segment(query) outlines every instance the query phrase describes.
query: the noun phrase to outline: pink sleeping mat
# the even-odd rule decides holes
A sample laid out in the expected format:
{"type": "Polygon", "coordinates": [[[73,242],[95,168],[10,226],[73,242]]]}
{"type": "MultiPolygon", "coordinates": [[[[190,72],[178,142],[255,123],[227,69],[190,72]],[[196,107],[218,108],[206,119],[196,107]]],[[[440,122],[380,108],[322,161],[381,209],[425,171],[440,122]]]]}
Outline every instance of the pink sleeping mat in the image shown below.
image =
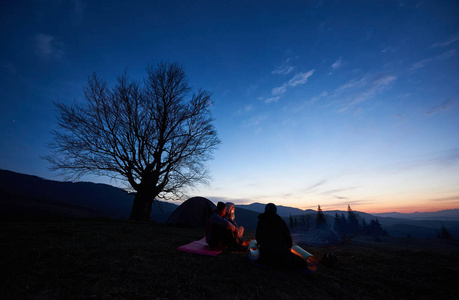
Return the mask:
{"type": "Polygon", "coordinates": [[[201,239],[178,247],[177,250],[184,252],[192,253],[202,255],[215,256],[221,253],[223,251],[210,248],[207,244],[206,242],[206,238],[205,237],[201,239]]]}

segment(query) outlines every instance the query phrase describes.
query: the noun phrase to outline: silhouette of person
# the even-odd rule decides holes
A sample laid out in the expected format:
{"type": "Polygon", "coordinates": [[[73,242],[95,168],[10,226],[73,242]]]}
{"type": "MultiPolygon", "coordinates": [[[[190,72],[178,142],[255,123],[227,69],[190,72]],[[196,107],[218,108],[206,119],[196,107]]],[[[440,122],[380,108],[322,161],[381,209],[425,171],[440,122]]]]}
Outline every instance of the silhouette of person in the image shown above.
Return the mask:
{"type": "Polygon", "coordinates": [[[283,219],[277,214],[277,208],[275,204],[270,203],[265,206],[265,212],[258,216],[258,222],[256,230],[256,239],[259,246],[260,256],[259,260],[261,263],[284,269],[292,269],[301,270],[306,268],[307,266],[306,262],[300,257],[292,253],[290,249],[293,245],[291,235],[287,225],[283,219]]]}
{"type": "Polygon", "coordinates": [[[222,202],[217,202],[217,208],[212,214],[209,220],[209,229],[206,238],[207,243],[210,247],[219,248],[227,248],[237,250],[241,250],[239,241],[236,235],[232,233],[237,230],[237,227],[227,220],[224,217],[226,213],[227,209],[226,205],[222,202]]]}

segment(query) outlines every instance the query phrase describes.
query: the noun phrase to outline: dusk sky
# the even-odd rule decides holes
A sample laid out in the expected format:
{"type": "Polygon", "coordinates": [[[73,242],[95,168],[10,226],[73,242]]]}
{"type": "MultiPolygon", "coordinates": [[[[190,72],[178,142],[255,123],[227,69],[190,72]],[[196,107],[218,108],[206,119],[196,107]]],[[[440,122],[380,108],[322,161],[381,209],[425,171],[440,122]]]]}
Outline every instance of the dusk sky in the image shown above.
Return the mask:
{"type": "MultiPolygon", "coordinates": [[[[142,79],[148,66],[162,61],[182,63],[194,89],[203,88],[213,92],[215,125],[222,143],[208,166],[213,178],[209,186],[199,186],[187,194],[243,204],[258,202],[314,209],[320,204],[323,210],[346,209],[348,204],[355,210],[369,212],[412,212],[459,208],[459,0],[378,1],[122,1],[24,1],[2,0],[0,6],[0,168],[54,180],[63,179],[48,170],[49,163],[39,157],[49,153],[47,145],[56,126],[56,113],[53,101],[68,103],[83,100],[82,87],[94,71],[111,83],[125,70],[132,79],[142,79]]],[[[107,179],[88,176],[81,180],[122,185],[107,179]]]]}

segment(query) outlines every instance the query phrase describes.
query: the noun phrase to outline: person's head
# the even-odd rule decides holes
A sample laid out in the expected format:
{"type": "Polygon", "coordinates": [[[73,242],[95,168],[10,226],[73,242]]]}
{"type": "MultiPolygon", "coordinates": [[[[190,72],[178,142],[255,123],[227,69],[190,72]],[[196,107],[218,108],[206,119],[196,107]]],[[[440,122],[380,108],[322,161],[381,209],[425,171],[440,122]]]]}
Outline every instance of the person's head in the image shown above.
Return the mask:
{"type": "Polygon", "coordinates": [[[234,203],[228,202],[226,204],[227,211],[226,212],[226,217],[229,218],[233,220],[235,219],[235,213],[234,215],[235,208],[234,203]]]}
{"type": "Polygon", "coordinates": [[[268,203],[265,207],[265,213],[271,213],[275,214],[277,213],[277,209],[276,205],[272,203],[268,203]]]}
{"type": "Polygon", "coordinates": [[[221,202],[218,202],[217,205],[217,210],[216,208],[217,213],[221,216],[224,216],[226,213],[226,207],[225,203],[221,202]]]}

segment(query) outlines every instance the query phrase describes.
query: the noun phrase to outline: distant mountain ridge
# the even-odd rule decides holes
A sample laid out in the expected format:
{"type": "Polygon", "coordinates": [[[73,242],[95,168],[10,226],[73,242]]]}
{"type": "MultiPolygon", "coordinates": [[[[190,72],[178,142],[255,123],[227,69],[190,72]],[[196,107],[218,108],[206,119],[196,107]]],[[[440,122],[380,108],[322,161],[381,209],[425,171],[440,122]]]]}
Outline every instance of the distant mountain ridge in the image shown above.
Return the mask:
{"type": "MultiPolygon", "coordinates": [[[[35,176],[17,173],[0,169],[0,219],[20,217],[104,217],[122,219],[128,219],[131,210],[134,196],[121,189],[110,185],[85,182],[64,182],[48,180],[35,176]]],[[[377,218],[381,224],[392,236],[431,237],[435,237],[435,233],[444,225],[454,237],[459,238],[459,220],[456,216],[459,210],[452,210],[429,213],[402,214],[398,213],[372,214],[355,211],[359,216],[368,222],[377,218]]],[[[248,229],[254,230],[258,221],[257,216],[264,211],[265,204],[259,203],[254,203],[247,205],[236,205],[236,221],[248,229]]],[[[159,201],[153,209],[151,217],[156,222],[163,223],[178,205],[174,203],[159,201]]],[[[316,214],[315,210],[303,210],[292,207],[277,205],[278,212],[284,219],[288,220],[289,216],[296,216],[316,214]]],[[[332,226],[335,214],[343,214],[347,217],[347,211],[324,211],[328,223],[332,226]]]]}
{"type": "Polygon", "coordinates": [[[394,212],[386,213],[374,213],[375,216],[380,217],[387,217],[404,219],[421,220],[440,220],[459,221],[459,209],[451,209],[447,210],[443,210],[434,212],[425,212],[403,213],[394,212]]]}
{"type": "MultiPolygon", "coordinates": [[[[277,212],[280,216],[285,217],[289,217],[290,215],[294,216],[295,215],[300,215],[304,214],[313,213],[316,211],[312,210],[302,210],[297,208],[279,205],[275,205],[277,206],[277,212]]],[[[242,208],[254,211],[259,213],[263,213],[265,209],[266,204],[256,202],[248,205],[234,205],[238,208],[242,208]]]]}
{"type": "MultiPolygon", "coordinates": [[[[371,214],[358,211],[354,211],[362,217],[366,219],[374,219],[375,217],[380,218],[390,218],[414,220],[434,220],[455,221],[459,221],[459,209],[451,209],[449,210],[443,210],[435,212],[425,212],[403,213],[394,212],[386,213],[375,213],[371,214]]],[[[278,213],[280,216],[285,217],[307,214],[311,213],[315,213],[318,211],[312,209],[302,210],[297,208],[279,205],[277,205],[278,213]]],[[[264,212],[265,204],[256,202],[251,204],[245,205],[235,205],[238,207],[252,210],[260,213],[264,212]]],[[[324,214],[329,215],[335,215],[335,213],[341,214],[342,213],[346,214],[348,211],[334,210],[323,210],[324,214]]]]}
{"type": "MultiPolygon", "coordinates": [[[[368,223],[377,218],[381,225],[388,231],[391,236],[398,237],[406,237],[408,236],[416,238],[434,238],[441,226],[445,226],[453,237],[459,238],[459,217],[455,217],[459,210],[456,209],[452,210],[446,210],[430,213],[423,213],[403,214],[399,213],[377,214],[370,214],[358,211],[354,211],[357,215],[368,223]],[[390,217],[393,215],[401,217],[390,217]]],[[[278,212],[286,221],[290,216],[297,217],[304,215],[317,214],[317,211],[309,209],[303,210],[296,208],[278,205],[278,212]]],[[[328,223],[333,225],[335,214],[347,216],[347,211],[334,210],[323,211],[328,223]]],[[[265,204],[259,203],[254,203],[247,205],[236,205],[237,208],[249,209],[260,213],[264,212],[265,204]]]]}

